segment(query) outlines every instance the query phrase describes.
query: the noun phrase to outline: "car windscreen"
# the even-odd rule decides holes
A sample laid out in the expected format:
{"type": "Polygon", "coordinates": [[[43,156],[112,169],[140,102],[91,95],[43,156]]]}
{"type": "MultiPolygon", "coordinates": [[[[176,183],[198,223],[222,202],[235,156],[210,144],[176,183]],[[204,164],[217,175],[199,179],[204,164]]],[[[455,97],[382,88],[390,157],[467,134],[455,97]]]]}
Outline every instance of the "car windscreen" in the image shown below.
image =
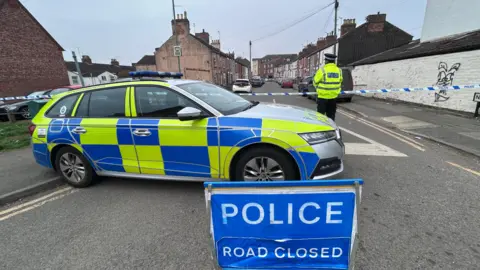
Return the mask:
{"type": "Polygon", "coordinates": [[[312,77],[308,77],[306,78],[301,82],[306,83],[310,83],[312,81],[312,77]]]}
{"type": "Polygon", "coordinates": [[[201,82],[196,82],[194,83],[190,83],[178,85],[176,86],[195,96],[209,105],[224,115],[228,115],[237,113],[246,109],[250,107],[252,103],[238,95],[231,92],[225,89],[212,84],[201,82]]]}
{"type": "Polygon", "coordinates": [[[48,94],[53,95],[54,95],[69,91],[71,89],[69,88],[58,88],[53,90],[48,94]]]}
{"type": "Polygon", "coordinates": [[[44,90],[42,91],[36,91],[32,93],[31,92],[28,96],[30,97],[42,95],[46,92],[48,91],[44,90]]]}

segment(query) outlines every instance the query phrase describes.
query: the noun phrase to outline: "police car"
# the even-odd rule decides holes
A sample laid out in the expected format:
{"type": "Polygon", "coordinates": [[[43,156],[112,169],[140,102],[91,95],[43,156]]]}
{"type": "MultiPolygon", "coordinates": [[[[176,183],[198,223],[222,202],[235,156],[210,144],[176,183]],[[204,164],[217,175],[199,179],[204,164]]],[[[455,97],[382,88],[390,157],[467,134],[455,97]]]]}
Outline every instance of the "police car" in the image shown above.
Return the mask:
{"type": "Polygon", "coordinates": [[[268,181],[321,179],[342,172],[344,149],[340,131],[332,120],[314,111],[299,107],[251,101],[215,85],[206,82],[181,79],[182,73],[152,72],[130,72],[131,79],[82,88],[53,96],[34,118],[29,129],[32,135],[33,154],[38,164],[59,171],[66,182],[76,187],[88,187],[99,176],[123,177],[190,181],[268,181]]]}

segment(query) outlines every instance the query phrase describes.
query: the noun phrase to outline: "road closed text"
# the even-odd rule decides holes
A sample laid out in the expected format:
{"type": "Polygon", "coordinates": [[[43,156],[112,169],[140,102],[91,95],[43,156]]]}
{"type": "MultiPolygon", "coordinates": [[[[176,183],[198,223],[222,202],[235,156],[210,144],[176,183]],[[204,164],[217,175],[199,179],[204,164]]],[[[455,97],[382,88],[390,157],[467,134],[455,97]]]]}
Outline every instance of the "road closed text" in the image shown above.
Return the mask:
{"type": "Polygon", "coordinates": [[[261,258],[274,257],[278,259],[299,259],[308,258],[313,259],[320,258],[322,259],[339,258],[343,255],[344,251],[341,247],[300,248],[278,247],[269,249],[265,247],[247,247],[236,247],[222,246],[222,257],[228,257],[245,258],[254,257],[261,258]]]}

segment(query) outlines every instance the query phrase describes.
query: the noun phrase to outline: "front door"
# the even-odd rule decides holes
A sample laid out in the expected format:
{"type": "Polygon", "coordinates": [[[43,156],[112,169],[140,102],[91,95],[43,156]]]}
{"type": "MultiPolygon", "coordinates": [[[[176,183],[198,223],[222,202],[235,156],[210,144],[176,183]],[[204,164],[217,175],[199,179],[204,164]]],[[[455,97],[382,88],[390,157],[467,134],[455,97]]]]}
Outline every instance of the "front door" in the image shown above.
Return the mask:
{"type": "Polygon", "coordinates": [[[218,178],[219,174],[218,147],[216,118],[209,118],[205,111],[206,118],[192,121],[180,121],[177,116],[177,112],[186,107],[194,107],[204,111],[201,107],[186,97],[171,89],[166,85],[158,85],[154,86],[136,86],[131,100],[132,104],[132,117],[131,127],[140,168],[142,174],[150,174],[181,177],[218,178]]]}

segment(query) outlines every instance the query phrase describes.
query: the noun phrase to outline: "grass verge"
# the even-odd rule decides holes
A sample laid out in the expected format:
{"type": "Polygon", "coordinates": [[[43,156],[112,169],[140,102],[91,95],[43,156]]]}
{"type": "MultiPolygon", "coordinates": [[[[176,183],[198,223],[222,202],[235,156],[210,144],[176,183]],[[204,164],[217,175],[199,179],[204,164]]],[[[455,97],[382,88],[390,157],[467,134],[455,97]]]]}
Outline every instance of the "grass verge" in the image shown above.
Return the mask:
{"type": "Polygon", "coordinates": [[[29,121],[19,121],[12,124],[7,122],[5,123],[0,123],[0,151],[4,151],[16,149],[23,148],[30,145],[30,135],[28,129],[29,121]]]}

